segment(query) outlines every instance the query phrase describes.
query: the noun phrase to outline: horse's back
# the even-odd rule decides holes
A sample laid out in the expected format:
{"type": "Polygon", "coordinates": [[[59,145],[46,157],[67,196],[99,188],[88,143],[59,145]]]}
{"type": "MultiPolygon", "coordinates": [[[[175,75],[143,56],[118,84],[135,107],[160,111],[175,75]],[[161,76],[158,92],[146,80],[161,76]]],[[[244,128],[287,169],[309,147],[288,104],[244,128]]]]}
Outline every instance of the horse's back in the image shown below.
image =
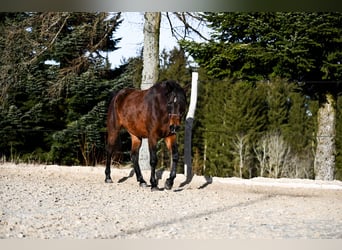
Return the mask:
{"type": "Polygon", "coordinates": [[[127,111],[136,112],[135,109],[137,108],[141,108],[144,104],[144,98],[146,94],[146,91],[144,90],[135,89],[131,88],[126,88],[128,89],[123,89],[118,92],[118,94],[115,99],[115,104],[119,112],[126,110],[127,111]]]}
{"type": "MultiPolygon", "coordinates": [[[[168,109],[168,105],[175,105],[174,101],[170,102],[171,94],[172,91],[178,91],[179,85],[175,82],[169,81],[156,84],[152,87],[146,90],[142,90],[129,88],[120,90],[115,97],[112,102],[115,111],[114,111],[119,125],[125,128],[130,134],[140,138],[148,138],[146,137],[160,138],[167,137],[170,133],[170,115],[173,111],[168,109]]],[[[172,100],[176,100],[173,96],[172,100]]],[[[176,98],[181,99],[183,98],[176,98]]]]}
{"type": "Polygon", "coordinates": [[[144,99],[145,99],[146,91],[137,89],[131,89],[127,88],[129,89],[124,89],[120,90],[115,98],[114,102],[115,110],[117,116],[120,124],[130,133],[138,137],[148,137],[148,129],[146,125],[147,124],[146,119],[148,111],[148,107],[144,99]]]}

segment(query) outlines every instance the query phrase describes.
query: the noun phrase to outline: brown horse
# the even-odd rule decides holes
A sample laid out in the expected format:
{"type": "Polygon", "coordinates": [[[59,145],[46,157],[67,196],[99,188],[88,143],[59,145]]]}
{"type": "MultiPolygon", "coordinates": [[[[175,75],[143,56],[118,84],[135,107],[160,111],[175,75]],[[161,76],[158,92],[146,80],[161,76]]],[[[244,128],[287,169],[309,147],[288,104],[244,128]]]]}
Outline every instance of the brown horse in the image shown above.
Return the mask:
{"type": "Polygon", "coordinates": [[[148,143],[150,155],[151,176],[150,181],[152,190],[158,190],[155,171],[157,163],[157,142],[163,137],[170,153],[171,163],[171,170],[170,175],[165,184],[165,189],[171,189],[176,175],[176,167],[179,158],[176,140],[176,133],[179,127],[186,108],[186,97],[184,89],[175,81],[169,80],[154,85],[147,90],[127,89],[120,90],[112,99],[109,106],[107,118],[107,157],[105,173],[105,183],[112,183],[110,172],[111,159],[121,128],[125,128],[131,136],[132,145],[131,148],[131,157],[137,180],[141,186],[146,186],[146,182],[143,178],[138,161],[139,157],[139,151],[142,142],[142,138],[148,138],[148,143]]]}

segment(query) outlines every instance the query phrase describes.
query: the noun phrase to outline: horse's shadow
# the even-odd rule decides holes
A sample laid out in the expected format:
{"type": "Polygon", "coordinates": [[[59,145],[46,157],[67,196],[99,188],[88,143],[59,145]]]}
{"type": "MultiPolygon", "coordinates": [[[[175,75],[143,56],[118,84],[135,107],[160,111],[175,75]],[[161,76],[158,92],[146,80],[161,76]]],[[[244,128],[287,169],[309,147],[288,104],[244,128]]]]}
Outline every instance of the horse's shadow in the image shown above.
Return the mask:
{"type": "Polygon", "coordinates": [[[206,187],[211,184],[212,184],[213,180],[213,178],[209,176],[204,176],[204,177],[206,181],[206,182],[199,187],[198,188],[198,189],[202,189],[206,187]]]}
{"type": "MultiPolygon", "coordinates": [[[[131,169],[131,170],[128,176],[123,177],[117,181],[119,182],[117,183],[122,183],[126,181],[130,178],[134,176],[135,173],[134,169],[131,169]]],[[[157,183],[158,185],[158,181],[162,179],[163,171],[164,173],[164,168],[160,168],[162,169],[158,169],[156,172],[156,177],[157,183]]]]}
{"type": "MultiPolygon", "coordinates": [[[[180,183],[179,187],[173,191],[177,192],[182,191],[183,191],[185,185],[190,184],[194,176],[195,175],[189,175],[184,182],[180,183]]],[[[199,189],[203,189],[207,187],[208,185],[212,184],[213,180],[212,177],[208,176],[204,176],[206,182],[199,187],[197,188],[199,189]]],[[[165,170],[164,168],[159,168],[161,169],[156,170],[156,176],[157,186],[162,177],[165,170]]],[[[131,170],[128,175],[128,176],[123,177],[117,181],[119,182],[117,183],[122,183],[126,181],[130,178],[134,176],[135,172],[134,169],[131,169],[131,170]]],[[[163,191],[165,189],[163,188],[158,188],[159,191],[163,191]]],[[[146,185],[149,186],[151,185],[146,185]]]]}
{"type": "MultiPolygon", "coordinates": [[[[191,183],[194,176],[192,173],[191,175],[187,176],[185,181],[180,184],[178,191],[182,191],[183,190],[182,188],[186,185],[191,183]]],[[[213,181],[212,177],[208,176],[204,176],[206,182],[197,188],[199,189],[203,189],[207,187],[208,185],[212,184],[213,181]]]]}
{"type": "Polygon", "coordinates": [[[131,169],[131,170],[128,176],[123,177],[117,181],[119,182],[117,183],[122,183],[126,181],[128,179],[132,177],[133,177],[135,172],[134,173],[134,169],[131,169]]]}

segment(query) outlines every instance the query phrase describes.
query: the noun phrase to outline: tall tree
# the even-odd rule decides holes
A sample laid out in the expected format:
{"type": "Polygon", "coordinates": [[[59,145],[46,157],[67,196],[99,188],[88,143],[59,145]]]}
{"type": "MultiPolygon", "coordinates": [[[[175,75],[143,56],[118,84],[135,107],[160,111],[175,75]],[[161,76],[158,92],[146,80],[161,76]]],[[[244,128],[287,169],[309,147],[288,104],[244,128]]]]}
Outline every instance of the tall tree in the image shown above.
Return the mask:
{"type": "Polygon", "coordinates": [[[336,136],[336,100],[335,93],[328,93],[323,94],[324,100],[321,101],[320,107],[318,111],[318,125],[316,139],[317,137],[317,143],[315,159],[314,163],[315,175],[315,179],[322,180],[333,180],[335,173],[335,154],[336,148],[335,144],[336,136]]]}
{"type": "Polygon", "coordinates": [[[116,29],[120,23],[120,13],[114,13],[109,16],[107,13],[77,13],[57,12],[35,13],[27,12],[25,13],[1,13],[0,24],[3,35],[0,39],[0,70],[1,74],[0,83],[2,90],[1,107],[0,112],[4,129],[0,131],[3,135],[8,134],[6,141],[0,141],[0,151],[7,156],[11,154],[11,150],[7,142],[11,142],[13,151],[18,152],[22,158],[27,157],[34,160],[74,164],[83,160],[80,144],[85,137],[89,146],[97,149],[99,153],[103,147],[102,139],[105,110],[105,102],[108,93],[113,87],[108,77],[109,72],[103,52],[115,50],[118,40],[114,37],[116,29]],[[11,116],[17,120],[13,123],[11,116]]]}
{"type": "Polygon", "coordinates": [[[316,179],[332,179],[334,171],[335,143],[334,144],[335,129],[328,131],[320,130],[328,124],[331,129],[335,127],[335,93],[340,91],[335,84],[341,79],[342,69],[341,65],[342,57],[342,43],[341,36],[342,14],[335,12],[330,13],[278,12],[276,13],[206,13],[206,18],[214,31],[211,42],[206,43],[182,42],[182,46],[196,58],[200,65],[206,68],[209,74],[218,77],[230,77],[234,79],[245,79],[251,81],[269,79],[276,76],[300,83],[306,84],[303,88],[304,92],[310,89],[312,98],[318,95],[320,102],[320,109],[318,119],[316,161],[316,179]],[[326,157],[329,164],[321,164],[326,157]]]}
{"type": "MultiPolygon", "coordinates": [[[[144,17],[145,20],[143,32],[144,34],[143,62],[142,80],[141,89],[147,89],[157,82],[159,77],[159,40],[160,32],[161,12],[145,12],[144,17]]],[[[139,154],[139,164],[142,169],[150,169],[150,165],[149,160],[150,159],[147,139],[142,139],[142,143],[139,154]]]]}
{"type": "Polygon", "coordinates": [[[159,42],[160,32],[161,12],[146,12],[144,15],[144,19],[145,19],[143,31],[144,35],[143,61],[142,82],[141,89],[146,89],[150,87],[158,81],[159,75],[159,42]]]}

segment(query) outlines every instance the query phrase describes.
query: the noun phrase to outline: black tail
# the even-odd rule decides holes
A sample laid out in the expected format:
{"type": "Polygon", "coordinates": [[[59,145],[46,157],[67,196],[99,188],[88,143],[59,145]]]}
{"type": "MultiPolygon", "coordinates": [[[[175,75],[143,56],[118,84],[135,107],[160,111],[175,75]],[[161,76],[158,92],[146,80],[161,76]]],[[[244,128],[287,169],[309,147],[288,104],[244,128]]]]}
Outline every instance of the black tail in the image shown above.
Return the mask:
{"type": "Polygon", "coordinates": [[[116,147],[118,143],[119,135],[119,129],[117,125],[117,121],[115,107],[115,100],[117,93],[118,92],[112,92],[111,95],[110,104],[109,102],[107,113],[107,125],[106,123],[107,131],[107,141],[106,146],[107,156],[106,163],[105,176],[106,174],[105,182],[111,184],[112,180],[110,176],[110,168],[113,152],[116,151],[116,147]]]}
{"type": "Polygon", "coordinates": [[[111,92],[110,95],[108,106],[107,115],[107,145],[108,147],[112,142],[109,141],[110,134],[117,130],[118,129],[116,125],[117,121],[115,107],[115,99],[119,91],[113,91],[115,92],[111,92]]]}

